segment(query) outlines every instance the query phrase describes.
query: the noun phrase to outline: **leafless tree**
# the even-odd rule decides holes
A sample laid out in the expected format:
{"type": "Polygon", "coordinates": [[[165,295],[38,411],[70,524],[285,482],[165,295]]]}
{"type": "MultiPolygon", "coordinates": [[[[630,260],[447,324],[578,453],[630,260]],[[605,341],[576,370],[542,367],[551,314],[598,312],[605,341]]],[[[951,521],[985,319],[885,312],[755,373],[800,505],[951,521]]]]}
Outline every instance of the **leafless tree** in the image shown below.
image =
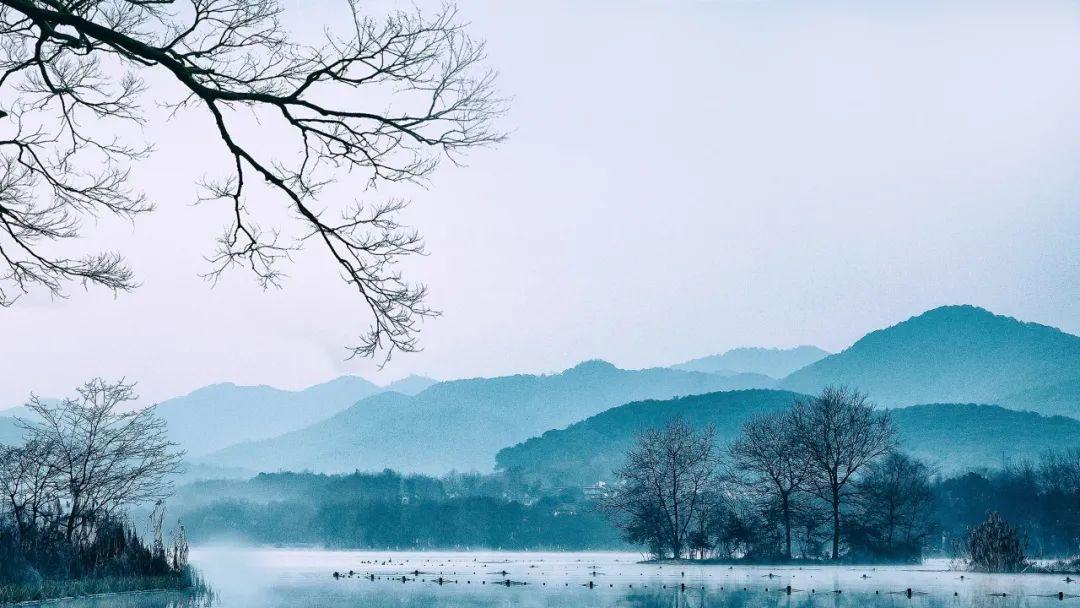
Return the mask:
{"type": "Polygon", "coordinates": [[[889,452],[895,445],[895,432],[888,411],[878,411],[863,393],[844,387],[826,387],[817,397],[797,401],[792,413],[794,427],[812,465],[812,474],[808,488],[831,506],[832,524],[831,559],[838,560],[841,535],[841,516],[842,506],[849,495],[853,492],[857,474],[871,462],[889,452]]]}
{"type": "Polygon", "coordinates": [[[362,15],[355,0],[347,0],[348,19],[327,30],[323,43],[313,46],[295,42],[282,24],[280,0],[0,0],[0,91],[7,91],[0,112],[0,267],[0,306],[37,287],[61,296],[70,280],[124,292],[138,285],[121,254],[106,251],[69,258],[54,245],[79,237],[84,220],[104,214],[132,219],[152,210],[150,199],[130,186],[130,164],[147,156],[151,147],[127,143],[122,125],[139,125],[151,119],[140,104],[148,98],[174,112],[193,107],[202,111],[231,162],[227,175],[207,181],[200,199],[224,201],[230,218],[206,273],[215,282],[228,267],[243,266],[254,273],[262,287],[278,286],[283,276],[278,263],[311,241],[319,242],[372,314],[372,324],[351,349],[354,356],[415,350],[418,320],[437,313],[425,304],[426,287],[406,281],[395,266],[400,257],[424,251],[421,237],[395,220],[403,200],[370,204],[327,201],[321,194],[332,181],[359,176],[362,188],[384,182],[424,182],[443,157],[456,163],[465,149],[502,141],[492,122],[506,107],[493,88],[495,73],[482,68],[485,47],[467,36],[452,5],[428,17],[417,11],[397,12],[380,19],[362,15]],[[264,204],[257,214],[249,203],[255,196],[276,200],[294,219],[280,226],[264,204]],[[269,148],[255,142],[243,127],[254,119],[262,132],[282,133],[269,148]]]}
{"type": "Polygon", "coordinates": [[[792,520],[798,494],[803,490],[811,475],[812,471],[809,455],[796,431],[793,417],[790,411],[764,413],[749,419],[743,424],[741,435],[729,448],[733,472],[732,480],[758,502],[778,506],[784,529],[785,556],[789,561],[792,557],[792,520]]]}
{"type": "Polygon", "coordinates": [[[866,473],[859,481],[855,501],[859,526],[879,553],[890,554],[899,558],[902,553],[912,557],[921,557],[921,551],[926,541],[936,529],[933,519],[934,503],[930,468],[921,461],[898,451],[891,451],[882,458],[868,465],[866,473]]]}
{"type": "Polygon", "coordinates": [[[55,488],[55,471],[50,458],[50,445],[38,440],[32,440],[17,446],[0,446],[0,496],[10,514],[25,550],[32,551],[37,541],[36,531],[44,518],[49,514],[55,488]]]}
{"type": "Polygon", "coordinates": [[[1056,492],[1062,495],[1080,494],[1080,448],[1071,447],[1060,450],[1051,450],[1042,454],[1039,461],[1039,474],[1040,484],[1044,492],[1056,492]]]}
{"type": "Polygon", "coordinates": [[[130,411],[120,409],[136,398],[132,385],[121,381],[114,383],[95,378],[78,389],[78,397],[51,404],[34,396],[27,405],[39,419],[20,422],[31,442],[49,446],[47,455],[53,481],[65,507],[63,518],[64,534],[68,542],[76,542],[92,534],[94,524],[132,504],[152,502],[166,497],[170,491],[169,477],[178,472],[183,453],[167,440],[164,420],[157,416],[153,407],[130,411]]]}
{"type": "Polygon", "coordinates": [[[708,506],[708,501],[718,484],[717,472],[719,452],[715,444],[715,431],[710,427],[698,432],[687,421],[676,419],[659,428],[648,428],[639,432],[635,444],[627,453],[624,465],[617,473],[618,487],[602,501],[601,508],[632,540],[648,541],[661,556],[666,548],[674,559],[681,559],[689,547],[688,538],[692,525],[708,506]]]}

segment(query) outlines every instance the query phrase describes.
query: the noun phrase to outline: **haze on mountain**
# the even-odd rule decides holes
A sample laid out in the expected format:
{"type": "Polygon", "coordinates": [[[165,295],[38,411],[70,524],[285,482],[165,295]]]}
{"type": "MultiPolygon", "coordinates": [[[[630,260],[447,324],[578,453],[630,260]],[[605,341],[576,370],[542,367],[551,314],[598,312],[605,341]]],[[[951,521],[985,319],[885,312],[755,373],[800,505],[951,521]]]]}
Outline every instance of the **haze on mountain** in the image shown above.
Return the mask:
{"type": "Polygon", "coordinates": [[[996,403],[1015,409],[1036,411],[1049,415],[1060,415],[1076,417],[1080,417],[1080,377],[1053,384],[1023,389],[998,399],[996,403]]]}
{"type": "Polygon", "coordinates": [[[1048,414],[1080,415],[1080,404],[1073,400],[1080,375],[1080,338],[1048,326],[998,315],[974,306],[946,306],[931,310],[893,326],[869,333],[841,352],[824,358],[791,374],[779,382],[778,387],[804,393],[813,393],[830,384],[857,387],[883,406],[898,406],[932,402],[989,403],[1021,407],[1048,414]]]}
{"type": "Polygon", "coordinates": [[[440,382],[413,397],[392,393],[372,396],[319,423],[272,439],[235,445],[205,457],[204,463],[269,471],[283,469],[331,472],[393,468],[407,472],[441,474],[451,469],[491,471],[496,451],[549,429],[558,428],[629,401],[771,385],[773,380],[757,373],[723,376],[663,368],[625,370],[603,361],[588,361],[555,375],[521,375],[440,382]]]}
{"type": "Polygon", "coordinates": [[[828,356],[828,352],[815,346],[803,345],[787,349],[752,347],[730,349],[722,354],[703,357],[670,366],[675,369],[723,374],[744,373],[757,373],[780,379],[797,370],[828,356]]]}
{"type": "MultiPolygon", "coordinates": [[[[549,487],[594,483],[599,480],[609,480],[640,429],[659,426],[674,418],[682,418],[699,428],[713,424],[720,444],[725,446],[738,436],[742,423],[753,415],[789,408],[799,395],[788,391],[774,390],[746,390],[690,396],[671,400],[635,402],[614,408],[560,430],[553,430],[501,451],[497,454],[497,468],[549,487]]],[[[929,404],[890,410],[897,428],[901,449],[927,461],[945,475],[972,470],[982,470],[1010,462],[1036,458],[1049,447],[1080,444],[1080,421],[1064,417],[1046,417],[1030,412],[1021,412],[990,405],[956,404],[929,404]]]]}
{"type": "Polygon", "coordinates": [[[165,401],[158,405],[158,412],[167,422],[170,439],[188,451],[188,458],[195,458],[233,444],[276,436],[322,420],[354,404],[363,398],[389,390],[412,393],[430,386],[435,380],[412,375],[382,388],[357,376],[344,376],[296,392],[267,386],[240,386],[229,383],[210,385],[183,396],[165,401]]]}
{"type": "Polygon", "coordinates": [[[0,445],[14,445],[22,442],[22,430],[18,427],[16,418],[12,416],[0,416],[0,445]]]}
{"type": "MultiPolygon", "coordinates": [[[[14,445],[22,442],[23,433],[22,429],[18,427],[18,419],[28,420],[32,420],[36,417],[33,411],[24,406],[17,406],[0,410],[0,445],[14,445]]],[[[54,399],[42,399],[46,403],[58,401],[54,399]]]]}
{"type": "Polygon", "coordinates": [[[383,386],[383,391],[400,393],[406,395],[415,395],[439,382],[431,378],[414,374],[408,376],[392,382],[383,386]]]}

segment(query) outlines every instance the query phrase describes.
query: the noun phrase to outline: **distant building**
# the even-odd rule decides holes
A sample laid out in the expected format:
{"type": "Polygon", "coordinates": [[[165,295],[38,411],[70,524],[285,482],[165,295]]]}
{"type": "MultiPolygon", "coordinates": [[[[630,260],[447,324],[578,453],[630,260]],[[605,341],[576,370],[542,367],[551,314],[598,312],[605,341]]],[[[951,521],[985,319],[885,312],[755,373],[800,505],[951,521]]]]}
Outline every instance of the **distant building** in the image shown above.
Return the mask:
{"type": "Polygon", "coordinates": [[[608,484],[602,480],[600,480],[594,484],[585,486],[581,489],[586,499],[594,501],[604,498],[609,494],[610,490],[608,484]]]}

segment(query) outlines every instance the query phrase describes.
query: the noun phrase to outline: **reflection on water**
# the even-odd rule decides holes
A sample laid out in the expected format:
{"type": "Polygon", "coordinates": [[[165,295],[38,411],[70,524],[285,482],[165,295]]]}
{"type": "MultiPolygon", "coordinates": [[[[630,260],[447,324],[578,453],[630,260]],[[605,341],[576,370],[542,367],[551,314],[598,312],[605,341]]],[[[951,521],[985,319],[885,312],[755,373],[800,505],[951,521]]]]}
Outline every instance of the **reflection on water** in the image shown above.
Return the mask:
{"type": "Polygon", "coordinates": [[[1059,605],[1058,593],[1080,607],[1080,587],[1055,575],[982,575],[949,571],[944,561],[917,567],[757,567],[641,565],[637,554],[587,553],[383,553],[304,550],[240,550],[208,549],[194,551],[192,557],[213,589],[213,597],[189,598],[172,592],[59,603],[73,608],[110,607],[132,608],[379,607],[388,606],[412,608],[521,606],[526,607],[612,606],[642,608],[741,607],[901,607],[905,608],[972,607],[1020,608],[1059,605]]]}
{"type": "Polygon", "coordinates": [[[193,593],[169,591],[160,592],[144,592],[113,594],[108,594],[75,600],[58,600],[40,603],[40,605],[58,608],[212,608],[215,604],[212,593],[193,593]]]}

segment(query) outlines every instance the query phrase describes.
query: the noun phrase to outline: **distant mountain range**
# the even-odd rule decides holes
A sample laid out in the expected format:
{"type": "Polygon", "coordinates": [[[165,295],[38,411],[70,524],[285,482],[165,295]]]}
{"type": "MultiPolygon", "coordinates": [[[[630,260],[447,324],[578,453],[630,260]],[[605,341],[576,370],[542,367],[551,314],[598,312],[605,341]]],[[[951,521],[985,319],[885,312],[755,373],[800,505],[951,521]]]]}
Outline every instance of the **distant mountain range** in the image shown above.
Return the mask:
{"type": "Polygon", "coordinates": [[[16,419],[11,416],[0,416],[0,445],[10,445],[22,442],[22,431],[16,425],[16,419]]]}
{"type": "MultiPolygon", "coordinates": [[[[789,408],[798,394],[776,390],[748,390],[699,395],[664,401],[641,401],[614,408],[560,430],[554,430],[499,452],[497,456],[498,469],[516,471],[527,479],[551,486],[584,484],[611,478],[639,429],[659,425],[678,416],[701,428],[710,424],[716,429],[719,443],[726,445],[738,435],[742,423],[755,414],[789,408]]],[[[1045,417],[1029,412],[1020,412],[995,406],[963,404],[931,404],[892,410],[902,448],[934,465],[944,474],[1000,466],[1003,459],[1011,461],[1036,457],[1051,446],[1080,446],[1080,421],[1064,417],[1045,417]]]]}
{"type": "Polygon", "coordinates": [[[844,351],[824,358],[783,378],[777,387],[812,394],[828,384],[844,384],[860,389],[882,406],[898,406],[935,402],[966,403],[990,403],[1021,407],[1044,413],[1080,415],[1080,404],[1076,400],[1080,383],[1080,337],[1044,325],[1023,322],[971,306],[949,306],[934,309],[891,327],[869,333],[844,351]]]}
{"type": "Polygon", "coordinates": [[[438,383],[435,379],[413,374],[406,377],[382,386],[382,392],[395,392],[410,396],[415,395],[438,383]]]}
{"type": "MultiPolygon", "coordinates": [[[[619,406],[643,408],[639,401],[764,388],[675,401],[699,418],[721,425],[720,433],[733,433],[747,413],[788,404],[795,393],[812,394],[829,384],[846,384],[866,392],[879,405],[892,408],[928,403],[947,404],[895,410],[898,421],[922,411],[924,420],[906,420],[901,429],[915,453],[950,459],[941,466],[956,467],[1000,462],[1002,450],[1026,454],[1072,439],[1072,420],[1041,417],[1000,408],[955,404],[988,403],[1018,410],[1080,418],[1080,338],[1054,328],[994,314],[974,306],[948,306],[928,311],[891,327],[872,332],[833,356],[812,345],[786,349],[742,348],[664,368],[624,370],[602,361],[587,361],[558,374],[481,378],[440,382],[414,375],[381,388],[361,378],[347,376],[297,392],[262,386],[213,385],[159,404],[171,436],[194,458],[192,473],[202,478],[231,472],[314,469],[325,472],[395,468],[408,472],[443,473],[450,469],[490,471],[498,451],[500,466],[511,467],[527,461],[555,477],[572,472],[588,477],[612,467],[611,455],[625,448],[626,429],[650,418],[638,412],[623,421],[619,406]],[[593,434],[584,443],[569,429],[553,431],[580,422],[593,434]],[[565,448],[551,449],[568,432],[565,448]],[[575,456],[579,443],[593,451],[575,456]],[[552,454],[552,464],[533,450],[552,454]],[[598,424],[613,425],[606,432],[598,424]]],[[[0,442],[18,439],[10,414],[21,414],[18,409],[0,413],[0,442]]],[[[654,401],[649,416],[666,416],[664,401],[654,401]]]]}
{"type": "MultiPolygon", "coordinates": [[[[381,387],[360,377],[345,376],[298,391],[284,390],[265,385],[247,386],[225,383],[206,386],[186,395],[161,402],[156,408],[166,422],[170,438],[188,452],[188,457],[198,457],[233,444],[276,436],[327,418],[366,397],[391,390],[407,394],[415,394],[435,384],[435,380],[413,375],[381,387]]],[[[14,426],[14,416],[27,417],[33,413],[21,406],[0,412],[0,443],[18,441],[20,436],[14,426]]]]}
{"type": "Polygon", "coordinates": [[[207,386],[184,396],[164,401],[158,405],[157,411],[166,420],[171,439],[187,450],[189,457],[198,457],[233,444],[273,437],[325,419],[347,408],[363,398],[390,390],[419,391],[433,384],[433,380],[412,376],[383,388],[357,376],[344,376],[298,391],[289,391],[267,386],[240,386],[230,383],[207,386]]]}
{"type": "MultiPolygon", "coordinates": [[[[1022,322],[967,305],[937,308],[894,326],[868,334],[843,352],[831,356],[813,346],[787,350],[746,348],[682,364],[707,372],[682,369],[621,370],[603,361],[589,361],[556,375],[473,379],[438,383],[411,397],[391,394],[371,396],[329,417],[294,427],[280,435],[234,445],[206,456],[204,464],[256,470],[313,469],[326,472],[391,468],[438,474],[452,468],[490,470],[497,450],[633,401],[702,394],[717,391],[776,388],[811,394],[827,384],[848,384],[866,392],[881,405],[891,407],[927,403],[989,403],[1050,414],[1080,415],[1080,338],[1043,325],[1022,322]],[[778,374],[807,360],[808,364],[776,382],[764,371],[778,374]]],[[[943,467],[972,466],[980,446],[998,454],[1008,443],[977,442],[943,467]]],[[[969,411],[951,422],[979,429],[973,411],[993,420],[1013,414],[1000,408],[969,411]]],[[[734,409],[744,411],[770,407],[786,399],[751,391],[739,399],[761,398],[762,402],[734,409]]],[[[1011,422],[1038,425],[1041,418],[1016,418],[1011,422]]],[[[929,432],[916,421],[903,432],[929,432]]],[[[1065,428],[1070,422],[1046,422],[1052,428],[1065,428]]],[[[1029,446],[1034,451],[1040,436],[1034,435],[1029,446]]]]}
{"type": "Polygon", "coordinates": [[[441,382],[412,397],[391,393],[372,396],[323,421],[275,438],[233,446],[205,457],[205,463],[269,471],[313,469],[323,472],[382,469],[387,466],[405,471],[441,474],[451,469],[489,471],[493,466],[496,451],[549,429],[560,427],[629,401],[771,385],[775,381],[760,374],[719,375],[668,369],[624,370],[602,361],[588,361],[555,375],[522,375],[441,382]]]}
{"type": "Polygon", "coordinates": [[[378,386],[361,378],[346,376],[299,391],[288,391],[264,385],[256,386],[240,386],[230,383],[216,384],[201,388],[189,394],[162,402],[156,410],[167,422],[170,438],[188,451],[189,457],[196,457],[235,443],[274,436],[327,417],[380,390],[378,386]]]}
{"type": "Polygon", "coordinates": [[[815,346],[799,346],[788,349],[766,348],[736,348],[719,355],[713,355],[691,360],[671,366],[675,369],[721,374],[748,373],[762,374],[775,378],[782,378],[831,354],[815,346]]]}

